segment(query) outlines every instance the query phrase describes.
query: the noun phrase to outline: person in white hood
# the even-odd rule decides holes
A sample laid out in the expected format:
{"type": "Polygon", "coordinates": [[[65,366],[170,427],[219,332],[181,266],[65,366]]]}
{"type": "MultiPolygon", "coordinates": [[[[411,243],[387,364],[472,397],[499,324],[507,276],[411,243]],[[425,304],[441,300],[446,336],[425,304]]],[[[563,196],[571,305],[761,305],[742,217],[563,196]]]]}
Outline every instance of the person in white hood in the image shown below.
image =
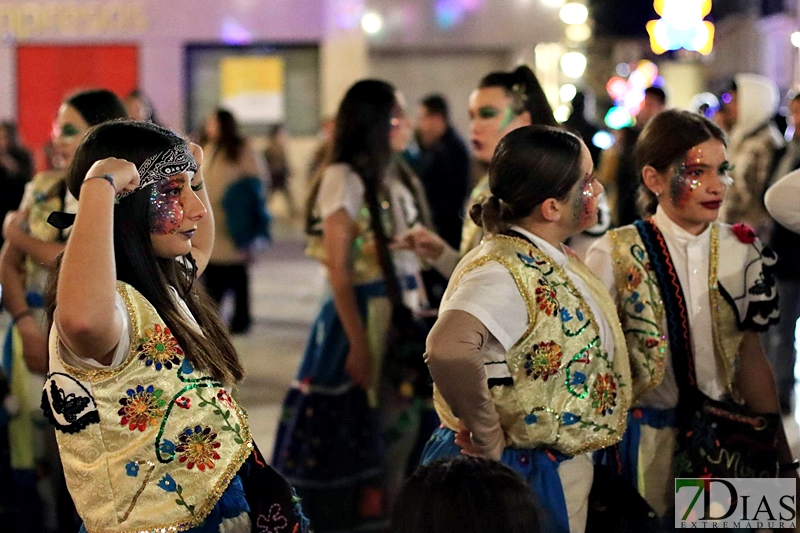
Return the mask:
{"type": "Polygon", "coordinates": [[[769,177],[772,163],[776,150],[782,146],[783,140],[771,118],[777,113],[780,98],[777,86],[771,79],[755,74],[739,74],[734,77],[735,88],[730,92],[732,99],[728,106],[729,117],[733,124],[729,137],[728,158],[732,165],[731,172],[734,182],[722,207],[721,219],[730,224],[742,222],[754,228],[761,238],[768,237],[772,221],[764,205],[763,197],[769,177]]]}

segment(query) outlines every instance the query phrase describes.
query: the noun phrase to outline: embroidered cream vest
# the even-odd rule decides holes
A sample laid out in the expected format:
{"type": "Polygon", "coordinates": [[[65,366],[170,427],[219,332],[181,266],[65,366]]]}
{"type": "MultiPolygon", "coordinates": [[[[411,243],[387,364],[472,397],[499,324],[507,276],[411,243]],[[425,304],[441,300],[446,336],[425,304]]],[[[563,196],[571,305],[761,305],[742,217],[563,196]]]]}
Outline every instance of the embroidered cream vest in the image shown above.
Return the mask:
{"type": "Polygon", "coordinates": [[[221,383],[194,368],[151,304],[131,286],[119,282],[117,288],[127,307],[132,327],[131,350],[125,362],[115,369],[89,371],[70,367],[59,357],[59,339],[54,327],[50,339],[50,372],[44,386],[42,406],[54,424],[69,491],[89,533],[123,533],[185,530],[200,524],[216,503],[253,448],[245,413],[221,383]]]}
{"type": "MultiPolygon", "coordinates": [[[[626,226],[609,232],[612,245],[612,256],[615,278],[617,304],[630,355],[631,375],[633,382],[634,400],[661,383],[664,376],[666,358],[670,357],[666,316],[656,273],[651,267],[650,261],[636,226],[626,226]]],[[[715,352],[724,373],[724,383],[735,401],[741,401],[735,382],[739,347],[744,333],[738,328],[735,310],[721,294],[717,275],[719,243],[719,227],[714,223],[711,232],[711,246],[709,262],[709,293],[715,352]]]]}
{"type": "MultiPolygon", "coordinates": [[[[496,236],[484,244],[482,252],[453,275],[456,285],[465,273],[490,261],[495,261],[507,268],[512,275],[528,309],[528,329],[505,356],[514,385],[491,387],[491,393],[509,446],[524,449],[549,447],[571,456],[603,448],[618,442],[625,430],[631,394],[627,351],[612,299],[597,278],[579,261],[571,258],[568,267],[585,281],[609,322],[614,344],[614,357],[610,358],[602,345],[595,317],[565,271],[537,247],[519,238],[496,236]]],[[[435,406],[445,426],[457,431],[458,422],[440,394],[435,390],[435,406]]]]}

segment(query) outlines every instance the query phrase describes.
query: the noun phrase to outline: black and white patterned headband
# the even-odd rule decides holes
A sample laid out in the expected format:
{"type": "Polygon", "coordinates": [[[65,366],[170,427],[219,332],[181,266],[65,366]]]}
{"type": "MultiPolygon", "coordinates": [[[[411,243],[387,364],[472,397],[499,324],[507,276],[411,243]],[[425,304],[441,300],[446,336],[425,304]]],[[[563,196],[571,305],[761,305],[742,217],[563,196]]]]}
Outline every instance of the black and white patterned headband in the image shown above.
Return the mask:
{"type": "Polygon", "coordinates": [[[155,154],[144,161],[137,169],[140,177],[140,184],[132,191],[120,193],[117,198],[123,198],[154,183],[184,172],[197,172],[197,165],[195,159],[186,144],[180,144],[162,152],[155,154]]]}
{"type": "MultiPolygon", "coordinates": [[[[123,192],[116,197],[116,201],[159,181],[184,172],[197,172],[197,162],[186,144],[180,144],[147,158],[137,169],[140,177],[140,183],[133,191],[123,192]]],[[[48,216],[48,224],[62,230],[69,228],[74,223],[75,214],[58,211],[55,211],[48,216]]]]}

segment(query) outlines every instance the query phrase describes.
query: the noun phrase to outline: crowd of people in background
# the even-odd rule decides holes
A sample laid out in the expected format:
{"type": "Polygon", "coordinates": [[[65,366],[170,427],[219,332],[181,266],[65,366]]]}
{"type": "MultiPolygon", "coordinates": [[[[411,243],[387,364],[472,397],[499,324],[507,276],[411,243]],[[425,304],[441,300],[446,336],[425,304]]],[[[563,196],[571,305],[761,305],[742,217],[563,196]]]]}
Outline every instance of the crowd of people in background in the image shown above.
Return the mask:
{"type": "Polygon", "coordinates": [[[0,482],[0,520],[25,533],[177,528],[190,531],[385,531],[411,533],[442,531],[583,532],[629,524],[653,530],[672,522],[672,478],[732,474],[706,462],[720,440],[697,443],[698,419],[711,426],[703,404],[758,418],[772,431],[770,451],[747,458],[761,476],[796,478],[797,468],[780,417],[794,412],[796,324],[800,316],[800,94],[789,94],[786,134],[776,127],[781,99],[776,83],[758,74],[735,75],[716,114],[671,108],[665,88],[648,87],[634,124],[613,132],[614,144],[602,151],[592,94],[578,91],[568,121],[558,124],[535,73],[525,65],[483,75],[467,102],[450,102],[441,94],[428,94],[410,108],[398,89],[381,80],[362,80],[350,87],[334,116],[322,120],[317,146],[305,169],[293,165],[287,126],[274,123],[261,139],[248,139],[230,110],[217,107],[188,139],[158,125],[154,108],[142,91],[133,91],[123,100],[103,88],[68,95],[58,110],[46,169],[36,169],[12,122],[0,124],[1,307],[11,318],[0,361],[0,482]],[[229,336],[249,333],[253,322],[250,267],[272,238],[271,203],[280,195],[289,219],[304,221],[308,255],[324,265],[329,290],[313,323],[294,384],[286,394],[271,461],[261,456],[232,390],[243,371],[229,336]],[[605,482],[630,504],[621,518],[595,487],[605,482]],[[469,139],[461,138],[450,117],[469,112],[469,139]],[[160,426],[155,448],[146,436],[160,426]],[[308,189],[305,205],[295,194],[308,189]]]}

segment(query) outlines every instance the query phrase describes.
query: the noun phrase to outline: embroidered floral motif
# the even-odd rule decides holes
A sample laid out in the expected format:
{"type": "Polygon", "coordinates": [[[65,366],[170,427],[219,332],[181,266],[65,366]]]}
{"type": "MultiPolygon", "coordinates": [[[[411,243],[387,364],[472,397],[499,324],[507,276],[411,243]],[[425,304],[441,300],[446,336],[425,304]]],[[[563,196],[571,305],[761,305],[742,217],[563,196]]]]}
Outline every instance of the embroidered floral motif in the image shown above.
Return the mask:
{"type": "Polygon", "coordinates": [[[137,385],[135,389],[128,389],[126,393],[128,395],[118,401],[122,405],[117,414],[121,416],[120,425],[127,426],[132,431],[136,430],[143,431],[149,426],[156,426],[164,415],[163,407],[166,405],[166,401],[160,398],[164,391],[155,388],[152,384],[145,389],[142,385],[137,385]]]}
{"type": "Polygon", "coordinates": [[[194,429],[190,428],[186,428],[180,436],[179,439],[180,444],[176,447],[176,451],[180,454],[179,462],[186,463],[187,469],[192,469],[196,465],[199,470],[203,471],[207,468],[212,469],[215,465],[214,460],[219,460],[220,456],[217,450],[221,444],[216,441],[217,434],[213,432],[210,427],[202,427],[198,424],[194,429]]]}
{"type": "Polygon", "coordinates": [[[616,383],[612,375],[607,373],[598,375],[593,389],[591,393],[592,402],[592,406],[595,410],[596,414],[604,415],[613,413],[613,409],[616,405],[617,389],[616,383]]]}
{"type": "Polygon", "coordinates": [[[224,389],[221,389],[217,394],[217,398],[219,401],[224,403],[231,407],[233,406],[233,402],[231,397],[228,392],[224,389]]]}
{"type": "Polygon", "coordinates": [[[527,425],[531,425],[537,422],[538,420],[537,416],[532,413],[525,416],[524,421],[527,425]]]}
{"type": "Polygon", "coordinates": [[[746,224],[742,223],[737,223],[732,226],[732,231],[739,241],[745,244],[750,244],[754,243],[756,239],[756,235],[755,231],[751,227],[746,224]]]}
{"type": "Polygon", "coordinates": [[[191,406],[191,400],[186,397],[182,396],[176,400],[175,403],[179,408],[185,409],[189,409],[191,406]]]}
{"type": "Polygon", "coordinates": [[[131,477],[136,477],[138,474],[139,470],[139,466],[136,462],[132,461],[128,463],[127,463],[125,467],[126,469],[126,474],[131,477]]]}
{"type": "Polygon", "coordinates": [[[569,385],[574,387],[575,386],[583,385],[584,384],[586,380],[586,376],[584,373],[580,372],[575,372],[573,375],[569,385]]]}
{"type": "Polygon", "coordinates": [[[550,283],[543,279],[538,280],[540,287],[535,288],[535,299],[540,309],[550,316],[557,312],[559,308],[556,292],[550,284],[550,283]]]}
{"type": "Polygon", "coordinates": [[[288,521],[281,511],[280,505],[276,503],[272,504],[266,515],[264,514],[259,514],[256,524],[258,531],[262,533],[278,533],[283,531],[288,525],[288,521]]]}
{"type": "Polygon", "coordinates": [[[160,370],[164,367],[169,370],[180,362],[180,358],[183,354],[182,350],[178,345],[178,343],[167,327],[162,328],[161,324],[155,324],[153,329],[149,328],[145,330],[145,336],[139,340],[139,345],[137,349],[139,353],[139,359],[144,361],[147,366],[153,365],[156,370],[160,370]]]}
{"type": "Polygon", "coordinates": [[[628,291],[634,291],[640,285],[642,281],[642,277],[640,272],[638,268],[633,265],[629,265],[627,270],[626,277],[626,286],[628,291]]]}
{"type": "Polygon", "coordinates": [[[562,425],[572,425],[580,421],[580,416],[569,412],[562,413],[562,425]]]}
{"type": "Polygon", "coordinates": [[[176,447],[174,443],[168,439],[164,439],[160,447],[160,451],[165,454],[169,455],[173,455],[176,451],[176,447]]]}
{"type": "Polygon", "coordinates": [[[573,318],[572,316],[566,308],[562,308],[560,312],[562,322],[568,322],[572,320],[573,318]]]}
{"type": "Polygon", "coordinates": [[[562,356],[562,350],[560,346],[551,340],[534,345],[531,353],[526,354],[526,358],[525,367],[528,377],[535,380],[541,377],[545,382],[552,375],[557,374],[559,370],[562,356]]]}
{"type": "Polygon", "coordinates": [[[189,374],[193,373],[194,369],[192,364],[190,360],[187,358],[183,360],[183,361],[180,368],[181,373],[185,374],[189,374]]]}
{"type": "Polygon", "coordinates": [[[157,484],[158,487],[167,492],[176,492],[177,488],[177,485],[175,481],[169,474],[165,474],[162,478],[157,484]]]}
{"type": "Polygon", "coordinates": [[[649,349],[650,349],[654,348],[659,345],[659,341],[656,339],[650,338],[645,340],[645,346],[649,349]]]}

